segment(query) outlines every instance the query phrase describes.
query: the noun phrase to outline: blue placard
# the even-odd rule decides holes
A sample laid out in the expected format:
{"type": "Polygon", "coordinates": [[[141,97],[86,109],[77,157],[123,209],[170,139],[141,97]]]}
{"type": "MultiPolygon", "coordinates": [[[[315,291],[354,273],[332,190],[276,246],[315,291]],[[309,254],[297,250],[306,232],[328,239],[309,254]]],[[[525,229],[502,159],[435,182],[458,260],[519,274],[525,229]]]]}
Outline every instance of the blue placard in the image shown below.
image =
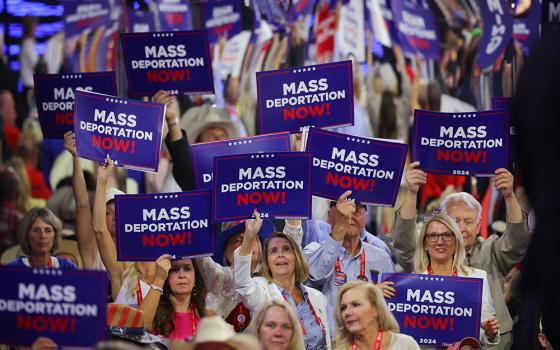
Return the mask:
{"type": "Polygon", "coordinates": [[[419,53],[427,59],[440,60],[440,48],[437,28],[433,13],[426,2],[422,0],[418,1],[404,0],[390,0],[394,16],[395,24],[404,52],[411,54],[419,53]]]}
{"type": "Polygon", "coordinates": [[[161,89],[171,91],[176,94],[180,93],[201,94],[214,92],[211,61],[207,35],[206,31],[193,31],[138,33],[122,33],[121,38],[130,96],[151,96],[161,89]]]}
{"type": "Polygon", "coordinates": [[[422,346],[448,346],[466,337],[479,339],[480,331],[482,300],[483,280],[479,278],[474,278],[451,276],[439,276],[398,273],[382,273],[382,281],[390,281],[395,282],[396,296],[385,300],[400,326],[400,332],[411,336],[422,346]]]}
{"type": "Polygon", "coordinates": [[[479,48],[477,52],[476,63],[482,69],[492,67],[502,53],[507,47],[512,36],[512,16],[505,2],[497,1],[480,1],[479,4],[484,27],[482,31],[479,48]]]}
{"type": "Polygon", "coordinates": [[[160,29],[162,31],[175,31],[188,30],[192,29],[191,16],[192,11],[189,8],[189,0],[157,0],[157,6],[159,15],[160,29]]]}
{"type": "Polygon", "coordinates": [[[115,72],[110,72],[81,73],[75,74],[46,74],[34,75],[34,88],[38,114],[42,132],[44,138],[63,138],[63,134],[74,129],[74,94],[77,88],[88,91],[93,91],[110,95],[117,95],[115,72]]]}
{"type": "Polygon", "coordinates": [[[394,206],[397,197],[406,160],[407,148],[406,144],[352,136],[311,128],[306,143],[306,151],[313,152],[312,173],[312,194],[318,196],[333,200],[337,200],[341,194],[348,190],[352,190],[351,198],[360,203],[384,206],[394,206]]]}
{"type": "Polygon", "coordinates": [[[286,131],[297,132],[305,126],[330,127],[352,125],[354,118],[352,61],[340,62],[271,71],[256,72],[258,101],[258,117],[260,133],[269,133],[286,131]]]}
{"type": "Polygon", "coordinates": [[[0,290],[0,323],[2,327],[0,334],[0,343],[14,346],[18,345],[29,346],[40,336],[50,338],[59,346],[93,347],[98,341],[104,339],[106,320],[106,296],[107,276],[106,272],[96,271],[58,269],[44,269],[1,266],[0,271],[0,280],[6,282],[0,290]]]}
{"type": "MultiPolygon", "coordinates": [[[[552,32],[560,28],[560,0],[540,0],[541,6],[541,36],[545,36],[552,32]]],[[[533,3],[537,1],[533,1],[533,3]]]]}
{"type": "Polygon", "coordinates": [[[204,13],[204,25],[208,33],[208,38],[210,45],[217,43],[220,37],[230,38],[242,31],[241,0],[216,0],[214,1],[205,2],[202,4],[204,13]]]}
{"type": "Polygon", "coordinates": [[[513,99],[509,97],[492,97],[492,109],[504,109],[510,112],[508,115],[509,142],[510,146],[509,148],[510,152],[510,162],[517,162],[517,154],[515,150],[516,148],[516,133],[515,126],[513,120],[513,116],[511,112],[512,109],[513,99]]]}
{"type": "Polygon", "coordinates": [[[385,24],[389,31],[390,37],[392,42],[398,44],[400,40],[394,19],[394,16],[392,11],[391,0],[379,0],[379,5],[385,24]]]}
{"type": "Polygon", "coordinates": [[[155,16],[153,12],[147,11],[127,9],[126,15],[127,17],[127,32],[134,32],[132,33],[141,32],[151,32],[156,30],[155,20],[155,16]]]}
{"type": "Polygon", "coordinates": [[[290,152],[290,138],[289,133],[278,133],[276,134],[270,134],[220,141],[204,143],[199,143],[191,145],[191,151],[195,173],[195,182],[197,189],[212,189],[213,185],[212,178],[213,174],[214,156],[220,156],[247,153],[270,152],[290,152]]]}
{"type": "Polygon", "coordinates": [[[288,14],[288,18],[289,22],[294,22],[311,14],[316,1],[308,0],[292,0],[288,14]]]}
{"type": "Polygon", "coordinates": [[[76,136],[76,149],[79,157],[102,163],[106,162],[105,157],[108,153],[116,166],[144,171],[157,172],[158,168],[164,116],[165,112],[165,106],[161,104],[125,99],[112,96],[77,90],[75,94],[75,120],[74,129],[76,136]]]}
{"type": "Polygon", "coordinates": [[[539,32],[541,20],[541,2],[531,2],[529,11],[525,18],[513,18],[513,37],[517,42],[521,44],[525,56],[528,56],[533,45],[538,41],[540,34],[539,32]]]}
{"type": "Polygon", "coordinates": [[[310,177],[311,154],[306,152],[288,152],[286,153],[265,153],[219,156],[214,158],[213,217],[215,222],[238,220],[250,218],[255,207],[264,218],[299,218],[303,219],[311,217],[311,200],[310,177]]]}
{"type": "Polygon", "coordinates": [[[188,192],[132,195],[121,195],[115,196],[115,215],[117,260],[122,261],[154,261],[163,254],[170,254],[180,257],[208,256],[213,254],[213,231],[211,221],[211,192],[206,190],[188,192]]]}
{"type": "Polygon", "coordinates": [[[496,169],[508,167],[509,161],[509,148],[508,115],[510,111],[502,110],[462,113],[442,113],[419,110],[415,110],[412,141],[413,146],[411,155],[412,161],[420,161],[420,168],[427,172],[454,175],[484,175],[493,176],[496,169]]]}

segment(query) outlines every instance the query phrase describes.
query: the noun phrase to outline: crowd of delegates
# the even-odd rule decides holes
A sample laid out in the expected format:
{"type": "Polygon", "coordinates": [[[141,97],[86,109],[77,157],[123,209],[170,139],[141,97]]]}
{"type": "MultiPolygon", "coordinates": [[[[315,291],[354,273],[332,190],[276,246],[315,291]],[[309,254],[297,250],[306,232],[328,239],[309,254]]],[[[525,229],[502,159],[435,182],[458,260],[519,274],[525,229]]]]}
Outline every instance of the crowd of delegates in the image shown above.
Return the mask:
{"type": "MultiPolygon", "coordinates": [[[[190,144],[253,135],[256,131],[255,97],[252,76],[257,68],[249,66],[250,46],[241,77],[231,76],[224,82],[217,107],[200,96],[178,100],[167,91],[159,91],[151,100],[166,105],[166,135],[158,173],[145,175],[139,183],[114,168],[111,158],[98,167],[77,157],[74,133],[68,132],[60,144],[42,139],[32,101],[32,71],[40,72],[33,39],[36,21],[30,19],[25,22],[21,77],[24,84],[24,100],[13,84],[12,74],[0,49],[1,80],[0,89],[1,140],[0,187],[0,250],[4,264],[31,267],[106,270],[110,282],[106,299],[113,305],[140,313],[146,336],[172,340],[190,340],[195,347],[212,341],[210,348],[279,349],[419,349],[418,343],[403,333],[385,303],[398,293],[392,282],[380,282],[382,273],[399,272],[483,278],[481,339],[459,339],[451,348],[527,349],[551,346],[546,337],[546,310],[536,309],[541,328],[531,330],[526,344],[517,342],[514,328],[528,329],[517,315],[515,284],[523,270],[523,261],[531,236],[529,207],[511,170],[499,168],[491,179],[425,174],[418,162],[408,164],[394,219],[392,210],[368,207],[350,200],[352,191],[342,192],[338,201],[313,200],[314,220],[273,221],[260,218],[258,211],[253,212],[256,219],[223,224],[216,235],[214,256],[179,260],[165,253],[154,262],[117,262],[115,244],[114,195],[144,191],[152,193],[195,190],[190,144]],[[236,338],[235,332],[255,335],[257,343],[248,338],[236,338]],[[77,241],[74,249],[65,248],[63,241],[77,241]],[[490,223],[504,221],[504,230],[490,223]]],[[[399,47],[384,48],[383,59],[369,53],[365,71],[354,64],[355,125],[335,130],[361,136],[408,140],[413,108],[444,111],[476,109],[476,71],[473,64],[481,32],[465,26],[445,29],[444,50],[432,81],[421,80],[422,60],[406,58],[399,47]]],[[[290,39],[276,35],[270,53],[258,69],[265,70],[302,65],[302,39],[295,30],[290,39]]],[[[32,349],[51,349],[57,347],[50,339],[38,338],[32,349]]],[[[519,48],[512,46],[506,59],[519,58],[519,48]]],[[[293,138],[293,150],[299,150],[299,137],[293,138]]],[[[511,93],[505,84],[503,94],[511,93]]],[[[112,334],[125,339],[127,334],[112,334]]],[[[504,74],[511,67],[503,65],[504,74]]]]}

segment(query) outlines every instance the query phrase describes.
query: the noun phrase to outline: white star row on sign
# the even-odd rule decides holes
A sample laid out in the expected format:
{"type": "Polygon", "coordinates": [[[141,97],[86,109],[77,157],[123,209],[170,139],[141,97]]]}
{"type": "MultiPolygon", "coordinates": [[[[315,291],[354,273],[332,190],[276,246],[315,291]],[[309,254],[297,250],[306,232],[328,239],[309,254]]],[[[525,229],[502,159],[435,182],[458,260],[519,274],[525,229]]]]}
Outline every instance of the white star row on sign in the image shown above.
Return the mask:
{"type": "Polygon", "coordinates": [[[426,276],[427,277],[419,276],[420,280],[440,281],[444,281],[444,279],[442,276],[441,278],[429,276],[430,277],[426,276]]]}
{"type": "Polygon", "coordinates": [[[295,69],[294,68],[293,73],[305,72],[314,71],[317,69],[314,67],[309,67],[307,68],[301,68],[295,69]]]}
{"type": "Polygon", "coordinates": [[[112,163],[114,163],[114,165],[118,165],[119,164],[118,160],[116,160],[112,163]]]}
{"type": "Polygon", "coordinates": [[[116,103],[125,104],[129,103],[125,100],[122,100],[110,98],[106,98],[106,101],[109,102],[116,103]]]}
{"type": "Polygon", "coordinates": [[[62,275],[62,270],[58,269],[33,269],[33,273],[35,274],[46,275],[62,275]]]}
{"type": "Polygon", "coordinates": [[[80,74],[72,74],[70,75],[62,75],[62,79],[69,79],[82,78],[82,75],[80,74]]]}
{"type": "Polygon", "coordinates": [[[452,118],[472,118],[476,117],[476,114],[453,114],[452,118]]]}
{"type": "Polygon", "coordinates": [[[276,156],[273,154],[260,154],[262,155],[256,154],[258,155],[251,155],[251,159],[268,158],[273,158],[276,156]]]}
{"type": "Polygon", "coordinates": [[[168,199],[177,198],[179,197],[178,194],[172,194],[168,195],[158,195],[160,196],[156,195],[155,194],[154,199],[165,199],[163,198],[168,199]]]}
{"type": "Polygon", "coordinates": [[[252,140],[242,140],[244,141],[229,142],[228,145],[230,146],[234,145],[233,146],[244,144],[251,144],[252,142],[252,140]]]}
{"type": "Polygon", "coordinates": [[[173,33],[155,33],[154,32],[153,37],[173,37],[173,33]]]}
{"type": "Polygon", "coordinates": [[[371,141],[362,139],[351,137],[347,137],[346,140],[349,141],[354,141],[360,143],[366,144],[370,144],[370,142],[371,141]]]}

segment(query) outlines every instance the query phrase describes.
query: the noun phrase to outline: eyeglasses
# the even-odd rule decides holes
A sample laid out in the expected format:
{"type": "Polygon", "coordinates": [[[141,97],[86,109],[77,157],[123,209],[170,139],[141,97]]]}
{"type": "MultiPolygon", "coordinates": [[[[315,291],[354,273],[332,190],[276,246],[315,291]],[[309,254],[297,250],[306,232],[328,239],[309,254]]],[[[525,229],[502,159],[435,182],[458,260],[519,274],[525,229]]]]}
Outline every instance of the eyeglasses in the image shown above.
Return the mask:
{"type": "Polygon", "coordinates": [[[452,241],[455,237],[454,233],[449,232],[446,232],[442,233],[429,233],[425,236],[428,242],[432,243],[436,243],[439,239],[441,237],[445,243],[448,243],[452,241]]]}

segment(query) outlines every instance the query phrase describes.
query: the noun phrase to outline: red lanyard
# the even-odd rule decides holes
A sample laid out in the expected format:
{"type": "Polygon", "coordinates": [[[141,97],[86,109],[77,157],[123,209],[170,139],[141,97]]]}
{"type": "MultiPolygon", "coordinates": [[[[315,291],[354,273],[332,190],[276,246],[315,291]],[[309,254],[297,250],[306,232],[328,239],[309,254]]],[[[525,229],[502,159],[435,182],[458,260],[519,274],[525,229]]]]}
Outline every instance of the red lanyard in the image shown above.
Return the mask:
{"type": "MultiPolygon", "coordinates": [[[[365,276],[365,271],[366,257],[365,250],[363,247],[362,250],[360,258],[360,272],[359,276],[365,276]]],[[[335,272],[340,273],[341,271],[341,265],[340,258],[337,258],[335,265],[335,272]]]]}
{"type": "Polygon", "coordinates": [[[197,329],[196,321],[195,312],[193,304],[191,303],[189,306],[189,312],[191,316],[192,325],[193,337],[196,335],[196,327],[197,329]]]}
{"type": "MultiPolygon", "coordinates": [[[[434,274],[433,270],[431,266],[431,265],[432,264],[428,265],[427,270],[428,274],[430,275],[434,274]]],[[[457,276],[457,271],[455,267],[453,267],[452,277],[453,276],[457,276]]]]}
{"type": "Polygon", "coordinates": [[[137,282],[137,283],[136,295],[137,299],[138,306],[139,308],[142,303],[143,299],[141,287],[140,281],[140,277],[138,277],[137,282]]]}
{"type": "MultiPolygon", "coordinates": [[[[326,336],[326,331],[324,326],[321,320],[317,314],[312,304],[308,298],[305,298],[305,295],[303,295],[310,309],[318,325],[320,326],[323,336],[326,336]]],[[[302,321],[298,317],[298,320],[302,329],[302,332],[305,337],[307,333],[302,321]]],[[[284,299],[285,299],[287,303],[288,301],[284,294],[282,293],[281,293],[284,299]]]]}
{"type": "MultiPolygon", "coordinates": [[[[383,330],[381,330],[377,332],[376,339],[373,350],[380,350],[381,346],[381,343],[383,335],[383,330]]],[[[352,350],[357,350],[357,345],[355,340],[354,339],[352,346],[352,350]]]]}

